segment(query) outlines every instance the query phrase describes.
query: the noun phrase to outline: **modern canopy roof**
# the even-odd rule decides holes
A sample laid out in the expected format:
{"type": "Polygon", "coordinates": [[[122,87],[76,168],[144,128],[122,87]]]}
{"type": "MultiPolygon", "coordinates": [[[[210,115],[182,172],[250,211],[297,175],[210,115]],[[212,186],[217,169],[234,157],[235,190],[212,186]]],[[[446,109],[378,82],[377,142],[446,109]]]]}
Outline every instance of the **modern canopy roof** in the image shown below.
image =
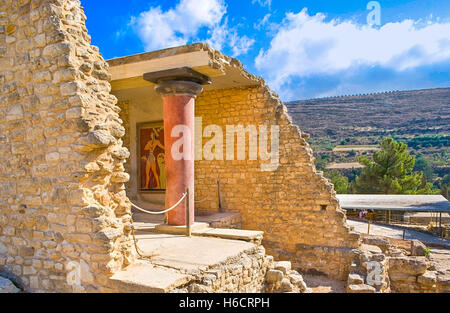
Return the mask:
{"type": "Polygon", "coordinates": [[[420,212],[450,212],[450,202],[441,195],[371,195],[349,194],[339,194],[337,197],[342,208],[347,209],[362,209],[385,210],[417,211],[420,212]]]}

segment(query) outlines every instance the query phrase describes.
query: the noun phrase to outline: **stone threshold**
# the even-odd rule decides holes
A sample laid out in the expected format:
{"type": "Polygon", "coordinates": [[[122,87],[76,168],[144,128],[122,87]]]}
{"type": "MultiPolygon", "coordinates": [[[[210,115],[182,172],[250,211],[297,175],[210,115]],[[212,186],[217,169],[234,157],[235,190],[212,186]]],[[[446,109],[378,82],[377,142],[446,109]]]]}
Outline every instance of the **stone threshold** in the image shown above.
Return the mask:
{"type": "MultiPolygon", "coordinates": [[[[219,228],[213,228],[209,227],[207,223],[194,223],[191,228],[192,230],[192,236],[207,237],[212,237],[224,239],[239,240],[250,242],[260,245],[263,238],[264,231],[257,231],[237,229],[219,228]]],[[[147,231],[164,234],[185,235],[186,233],[186,226],[173,226],[163,224],[157,225],[153,229],[147,231]]]]}
{"type": "MultiPolygon", "coordinates": [[[[183,235],[186,234],[187,230],[186,226],[182,225],[183,226],[175,226],[164,224],[159,224],[154,227],[153,232],[169,234],[183,235]]],[[[191,227],[191,232],[197,231],[201,231],[208,228],[210,226],[206,223],[194,223],[191,227]]]]}
{"type": "Polygon", "coordinates": [[[256,231],[237,229],[213,228],[209,228],[191,232],[193,235],[207,237],[215,237],[225,239],[241,240],[249,242],[256,242],[260,244],[263,238],[264,231],[256,231]]]}
{"type": "MultiPolygon", "coordinates": [[[[215,212],[197,211],[195,217],[196,223],[204,223],[208,224],[212,228],[235,228],[239,229],[241,221],[241,214],[238,212],[215,212]]],[[[144,213],[138,212],[134,212],[133,215],[134,223],[136,230],[141,231],[153,231],[157,225],[163,224],[164,220],[164,215],[149,215],[144,213]]]]}

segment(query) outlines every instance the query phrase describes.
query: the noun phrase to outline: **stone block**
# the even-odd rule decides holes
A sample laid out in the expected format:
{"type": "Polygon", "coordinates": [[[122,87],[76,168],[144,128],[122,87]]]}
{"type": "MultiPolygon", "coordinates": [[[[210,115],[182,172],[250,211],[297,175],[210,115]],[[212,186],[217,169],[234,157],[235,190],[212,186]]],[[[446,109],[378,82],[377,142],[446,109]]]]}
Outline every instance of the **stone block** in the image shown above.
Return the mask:
{"type": "Polygon", "coordinates": [[[403,273],[413,275],[420,275],[425,273],[429,265],[425,257],[409,257],[404,256],[400,257],[393,257],[389,258],[389,274],[396,273],[403,273]]]}
{"type": "Polygon", "coordinates": [[[87,150],[91,150],[105,148],[115,142],[115,138],[108,133],[107,131],[103,130],[96,130],[89,133],[88,136],[80,138],[78,142],[78,144],[85,146],[87,150]]]}
{"type": "Polygon", "coordinates": [[[273,284],[281,282],[283,280],[284,276],[283,272],[279,270],[274,270],[276,269],[267,271],[266,278],[266,282],[270,284],[273,284]]]}
{"type": "Polygon", "coordinates": [[[376,293],[376,289],[374,287],[364,284],[355,284],[351,285],[348,285],[347,290],[348,293],[376,293]]]}
{"type": "Polygon", "coordinates": [[[26,257],[30,257],[34,256],[35,252],[35,249],[33,247],[21,246],[23,247],[19,247],[19,254],[22,256],[26,257]]]}
{"type": "Polygon", "coordinates": [[[391,247],[390,243],[388,239],[382,237],[368,236],[363,238],[363,242],[364,244],[373,245],[379,247],[382,251],[384,253],[389,250],[390,246],[391,247]]]}
{"type": "Polygon", "coordinates": [[[364,284],[364,279],[361,275],[357,274],[349,274],[348,281],[348,285],[355,285],[364,284]]]}
{"type": "Polygon", "coordinates": [[[425,256],[427,251],[427,248],[421,241],[417,240],[411,240],[411,248],[410,246],[411,252],[411,256],[425,256]]]}
{"type": "Polygon", "coordinates": [[[284,275],[287,275],[291,269],[292,266],[290,261],[277,261],[279,262],[275,262],[274,269],[282,271],[284,275]]]}
{"type": "Polygon", "coordinates": [[[283,292],[290,292],[294,291],[294,285],[290,282],[289,278],[286,278],[286,277],[282,279],[280,289],[283,292]]]}
{"type": "Polygon", "coordinates": [[[0,278],[0,293],[19,293],[20,291],[20,289],[15,286],[11,281],[5,278],[1,277],[0,278]]]}
{"type": "Polygon", "coordinates": [[[300,291],[300,292],[304,292],[307,290],[307,286],[303,279],[303,278],[300,274],[296,273],[291,273],[289,276],[289,278],[292,284],[297,287],[300,291]]]}
{"type": "Polygon", "coordinates": [[[436,278],[436,273],[431,271],[428,271],[423,274],[417,277],[417,282],[420,284],[427,286],[432,286],[435,284],[436,284],[437,279],[436,278]]]}
{"type": "Polygon", "coordinates": [[[381,254],[382,252],[382,251],[378,246],[365,244],[361,244],[361,250],[364,252],[368,252],[372,254],[381,254]]]}
{"type": "Polygon", "coordinates": [[[448,274],[441,274],[437,276],[437,285],[440,293],[441,292],[449,292],[450,288],[450,275],[448,274]]]}
{"type": "Polygon", "coordinates": [[[22,119],[24,116],[23,110],[21,105],[12,105],[14,106],[10,106],[6,113],[6,120],[8,121],[12,121],[20,119],[22,119]]]}

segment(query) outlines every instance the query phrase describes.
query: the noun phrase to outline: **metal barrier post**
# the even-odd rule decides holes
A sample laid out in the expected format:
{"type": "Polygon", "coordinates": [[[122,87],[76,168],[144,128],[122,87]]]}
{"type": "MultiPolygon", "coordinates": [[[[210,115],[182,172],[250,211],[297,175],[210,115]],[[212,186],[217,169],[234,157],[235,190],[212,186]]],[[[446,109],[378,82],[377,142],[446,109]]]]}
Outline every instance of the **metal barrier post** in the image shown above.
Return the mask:
{"type": "Polygon", "coordinates": [[[220,180],[217,181],[218,189],[218,200],[219,212],[224,213],[225,211],[222,205],[222,198],[221,191],[220,180]]]}
{"type": "Polygon", "coordinates": [[[370,232],[370,220],[368,220],[368,226],[367,233],[369,236],[370,232]]]}
{"type": "Polygon", "coordinates": [[[187,188],[186,193],[186,236],[191,237],[191,229],[190,212],[190,201],[189,188],[187,188]]]}

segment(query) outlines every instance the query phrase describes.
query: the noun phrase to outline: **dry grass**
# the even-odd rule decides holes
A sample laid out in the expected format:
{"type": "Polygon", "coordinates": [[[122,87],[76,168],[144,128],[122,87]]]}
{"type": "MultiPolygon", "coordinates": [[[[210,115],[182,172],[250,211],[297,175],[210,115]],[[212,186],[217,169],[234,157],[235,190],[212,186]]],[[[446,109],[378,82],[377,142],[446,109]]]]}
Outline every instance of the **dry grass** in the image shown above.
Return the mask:
{"type": "Polygon", "coordinates": [[[330,164],[325,168],[330,169],[348,169],[359,168],[363,168],[364,166],[357,162],[351,162],[347,163],[332,163],[330,164]]]}

